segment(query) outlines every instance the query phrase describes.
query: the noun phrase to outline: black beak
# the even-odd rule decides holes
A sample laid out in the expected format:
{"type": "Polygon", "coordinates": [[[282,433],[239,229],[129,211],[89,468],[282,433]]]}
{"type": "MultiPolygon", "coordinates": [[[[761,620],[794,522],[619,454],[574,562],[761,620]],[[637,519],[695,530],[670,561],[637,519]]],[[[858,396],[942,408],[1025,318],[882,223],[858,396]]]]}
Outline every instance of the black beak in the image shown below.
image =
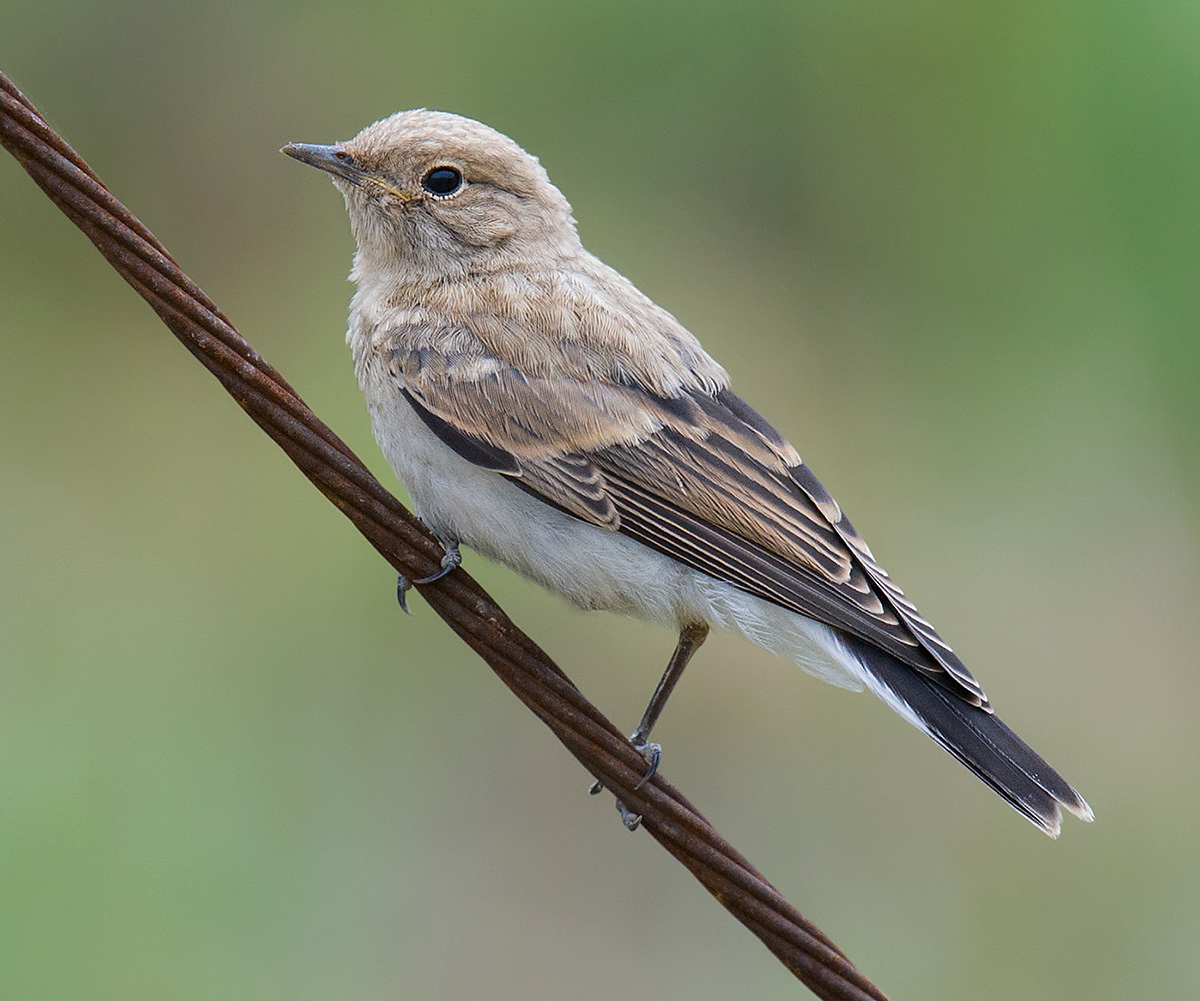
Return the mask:
{"type": "Polygon", "coordinates": [[[355,183],[360,183],[367,173],[355,165],[353,158],[339,145],[323,145],[300,143],[288,143],[279,151],[300,161],[355,183]]]}

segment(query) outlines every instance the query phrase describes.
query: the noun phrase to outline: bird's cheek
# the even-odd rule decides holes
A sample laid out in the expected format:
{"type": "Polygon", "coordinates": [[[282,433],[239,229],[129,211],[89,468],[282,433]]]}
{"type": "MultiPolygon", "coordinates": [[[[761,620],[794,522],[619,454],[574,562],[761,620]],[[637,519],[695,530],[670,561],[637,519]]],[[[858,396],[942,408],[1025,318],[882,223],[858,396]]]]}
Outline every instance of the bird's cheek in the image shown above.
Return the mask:
{"type": "Polygon", "coordinates": [[[461,225],[457,228],[461,238],[467,243],[474,246],[492,246],[512,237],[516,231],[515,222],[503,211],[473,214],[471,218],[463,220],[461,225]]]}

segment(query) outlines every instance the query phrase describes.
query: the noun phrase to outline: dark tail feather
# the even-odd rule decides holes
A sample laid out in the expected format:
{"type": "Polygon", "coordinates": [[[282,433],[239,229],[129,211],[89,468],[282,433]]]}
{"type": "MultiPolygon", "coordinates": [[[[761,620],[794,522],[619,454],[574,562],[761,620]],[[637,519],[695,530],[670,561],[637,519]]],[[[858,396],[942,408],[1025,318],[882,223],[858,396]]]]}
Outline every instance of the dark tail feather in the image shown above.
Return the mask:
{"type": "Polygon", "coordinates": [[[1058,836],[1061,823],[1060,805],[1088,822],[1094,818],[1091,809],[1076,791],[996,716],[971,705],[926,677],[887,654],[851,639],[846,642],[885,691],[875,690],[886,702],[902,702],[931,736],[1052,838],[1058,836]]]}

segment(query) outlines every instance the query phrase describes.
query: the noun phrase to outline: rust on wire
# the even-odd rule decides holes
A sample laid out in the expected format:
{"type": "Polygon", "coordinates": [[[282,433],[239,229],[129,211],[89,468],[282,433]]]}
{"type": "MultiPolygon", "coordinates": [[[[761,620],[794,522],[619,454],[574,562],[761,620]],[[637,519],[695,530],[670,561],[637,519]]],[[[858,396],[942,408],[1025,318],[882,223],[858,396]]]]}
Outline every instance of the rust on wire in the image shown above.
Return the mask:
{"type": "MultiPolygon", "coordinates": [[[[207,295],[184,274],[157,239],[110,192],[7,77],[0,73],[0,140],[57,206],[82,230],[120,275],[144,298],[173,333],[315,485],[341,511],[396,570],[411,579],[430,575],[440,567],[441,546],[238,332],[207,295]]],[[[535,713],[594,777],[643,818],[642,826],[685,867],[799,979],[819,997],[833,1001],[887,1001],[884,994],[856,970],[840,950],[781,896],[660,773],[638,789],[646,763],[621,732],[593,706],[540,647],[519,629],[470,576],[461,569],[419,590],[433,609],[482,658],[523,703],[535,713]]]]}

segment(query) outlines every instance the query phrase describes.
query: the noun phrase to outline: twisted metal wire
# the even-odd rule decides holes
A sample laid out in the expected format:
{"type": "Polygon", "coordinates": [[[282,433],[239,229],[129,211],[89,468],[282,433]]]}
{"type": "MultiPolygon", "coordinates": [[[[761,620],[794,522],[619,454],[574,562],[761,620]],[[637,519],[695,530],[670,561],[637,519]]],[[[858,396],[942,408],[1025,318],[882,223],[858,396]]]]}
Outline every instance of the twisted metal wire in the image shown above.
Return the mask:
{"type": "MultiPolygon", "coordinates": [[[[184,274],[154,235],[109,192],[100,180],[5,75],[0,72],[0,143],[15,157],[53,202],[82,230],[120,275],[146,300],[173,333],[315,485],[347,517],[392,566],[411,580],[434,574],[440,567],[441,546],[409,511],[379,483],[349,448],[311,411],[287,383],[236,330],[207,295],[184,274]]],[[[817,996],[828,1001],[887,1001],[885,995],[853,967],[844,954],[754,869],[660,773],[639,788],[646,761],[617,728],[591,704],[541,648],[522,632],[462,568],[431,584],[417,586],[427,602],[549,728],[586,769],[642,819],[642,826],[817,996]]]]}

